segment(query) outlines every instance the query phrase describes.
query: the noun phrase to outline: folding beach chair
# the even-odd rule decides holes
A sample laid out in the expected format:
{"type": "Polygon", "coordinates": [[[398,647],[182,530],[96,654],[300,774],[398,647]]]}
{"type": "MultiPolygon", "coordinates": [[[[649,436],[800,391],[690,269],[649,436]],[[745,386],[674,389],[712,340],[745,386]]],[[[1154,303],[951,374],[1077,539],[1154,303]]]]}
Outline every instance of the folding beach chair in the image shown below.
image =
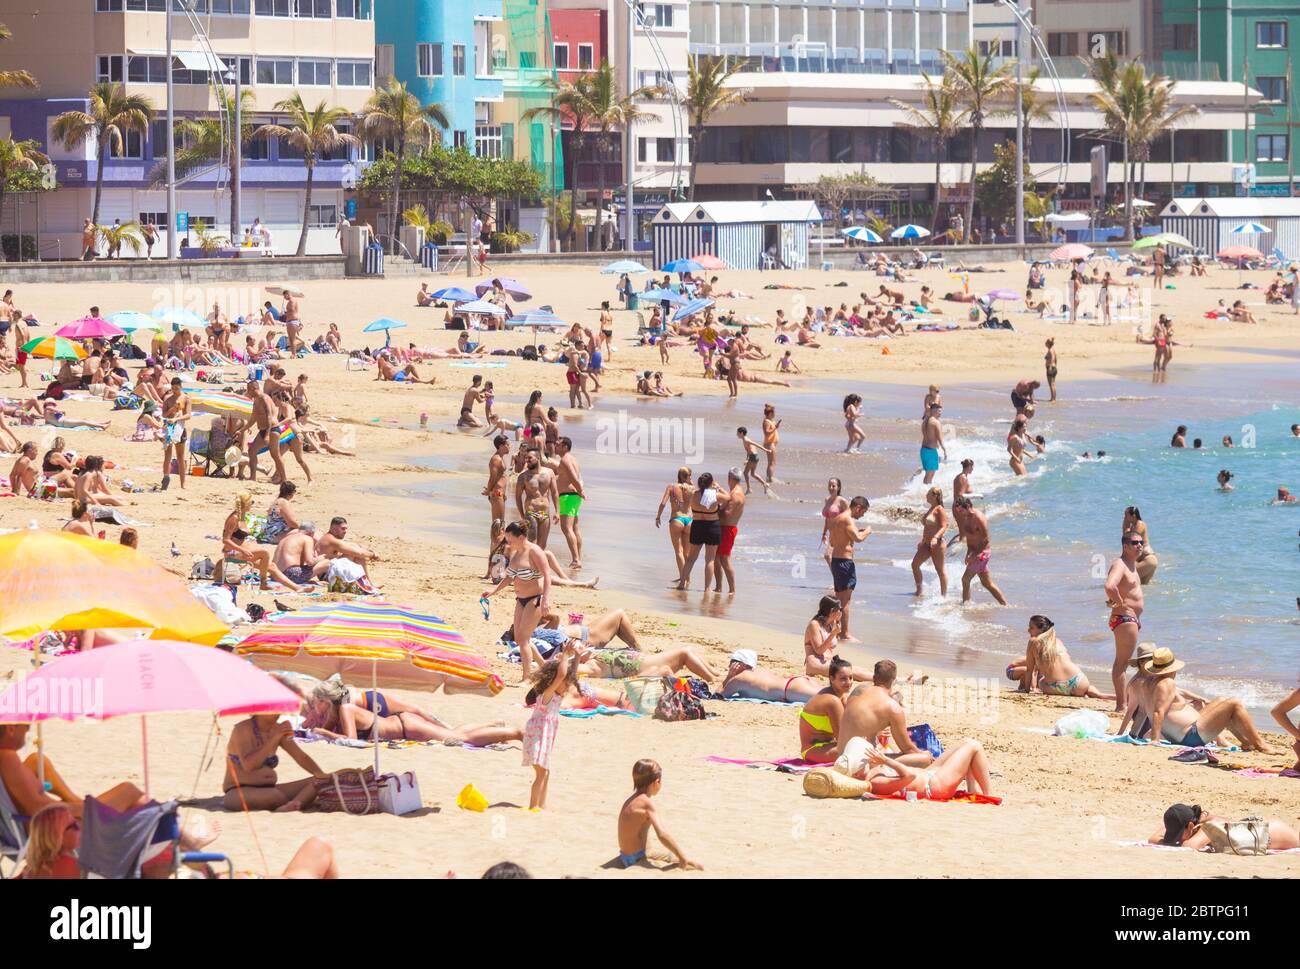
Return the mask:
{"type": "Polygon", "coordinates": [[[5,878],[3,862],[7,860],[11,865],[10,877],[16,875],[24,860],[27,845],[26,824],[30,819],[19,814],[6,788],[0,782],[0,879],[5,878]]]}
{"type": "Polygon", "coordinates": [[[943,252],[939,250],[935,250],[929,254],[927,264],[932,267],[944,268],[947,264],[943,252]]]}
{"type": "Polygon", "coordinates": [[[81,841],[78,856],[83,878],[132,879],[174,876],[183,864],[226,864],[228,876],[233,876],[233,862],[223,854],[207,852],[181,852],[180,847],[180,828],[177,803],[173,801],[162,804],[156,802],[121,813],[88,795],[84,804],[81,841]]]}

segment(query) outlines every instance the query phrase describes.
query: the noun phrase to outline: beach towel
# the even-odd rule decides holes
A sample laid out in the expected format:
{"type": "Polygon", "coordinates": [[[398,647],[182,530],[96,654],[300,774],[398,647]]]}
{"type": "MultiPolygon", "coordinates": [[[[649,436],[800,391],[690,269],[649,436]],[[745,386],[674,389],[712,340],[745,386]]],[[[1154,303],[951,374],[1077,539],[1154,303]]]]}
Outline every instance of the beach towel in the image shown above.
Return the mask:
{"type": "Polygon", "coordinates": [[[737,759],[711,755],[704,759],[712,763],[727,764],[743,766],[768,766],[778,768],[786,768],[798,772],[809,770],[815,767],[825,767],[827,764],[807,761],[799,757],[782,758],[773,760],[753,759],[737,759]]]}
{"type": "Polygon", "coordinates": [[[614,708],[599,704],[596,708],[588,709],[564,709],[559,712],[561,716],[576,718],[589,718],[601,715],[624,715],[636,717],[641,717],[641,713],[621,708],[614,708]]]}
{"type": "MultiPolygon", "coordinates": [[[[1142,847],[1168,851],[1180,851],[1191,850],[1178,846],[1157,844],[1146,841],[1131,841],[1117,840],[1111,843],[1124,847],[1142,847]]],[[[1300,854],[1300,848],[1281,850],[1271,849],[1266,853],[1270,855],[1285,854],[1300,854]]],[[[1215,853],[1208,848],[1200,849],[1200,853],[1215,853]]]]}
{"type": "Polygon", "coordinates": [[[454,360],[450,362],[449,366],[457,368],[504,368],[508,366],[507,361],[501,360],[454,360]]]}
{"type": "MultiPolygon", "coordinates": [[[[746,702],[760,704],[775,705],[793,707],[800,707],[804,705],[802,701],[779,701],[755,698],[731,696],[720,698],[728,702],[746,702]]],[[[716,694],[713,698],[717,699],[716,694]]]]}

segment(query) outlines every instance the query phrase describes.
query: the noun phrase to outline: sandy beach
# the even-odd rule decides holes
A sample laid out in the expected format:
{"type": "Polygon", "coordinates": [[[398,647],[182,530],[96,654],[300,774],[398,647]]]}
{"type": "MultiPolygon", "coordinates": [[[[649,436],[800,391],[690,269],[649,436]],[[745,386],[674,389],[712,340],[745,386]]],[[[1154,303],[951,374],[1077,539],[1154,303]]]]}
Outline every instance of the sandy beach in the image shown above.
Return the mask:
{"type": "MultiPolygon", "coordinates": [[[[425,810],[409,816],[226,814],[220,804],[224,744],[235,719],[222,720],[214,737],[211,716],[176,714],[149,723],[152,794],[195,799],[192,808],[225,826],[217,845],[242,868],[279,870],[303,838],[320,834],[333,841],[344,876],[476,877],[489,865],[509,858],[539,876],[657,877],[648,869],[615,872],[615,820],[637,758],[655,757],[665,769],[659,809],[670,832],[706,871],[681,877],[901,876],[906,877],[1296,877],[1300,854],[1240,858],[1131,846],[1158,831],[1163,810],[1175,802],[1199,803],[1215,814],[1300,820],[1300,781],[1169,762],[1173,750],[1046,736],[1055,720],[1074,709],[1110,707],[1101,701],[1015,694],[1007,680],[993,680],[996,700],[963,712],[934,698],[990,691],[984,674],[958,676],[935,668],[930,690],[908,709],[909,723],[930,722],[945,745],[975,736],[989,753],[999,805],[810,800],[796,775],[708,762],[705,758],[772,759],[797,756],[795,707],[707,701],[712,720],[669,724],[620,716],[561,721],[546,812],[526,812],[531,770],[521,767],[518,744],[506,751],[424,746],[382,751],[384,769],[417,773],[425,810]],[[457,809],[456,793],[472,782],[493,804],[484,814],[457,809]]],[[[313,414],[359,451],[356,458],[308,455],[313,483],[286,457],[300,515],[322,524],[345,514],[354,538],[382,554],[371,575],[385,598],[441,616],[462,631],[508,685],[497,698],[434,695],[421,700],[447,722],[526,719],[519,668],[498,660],[494,643],[510,607],[506,594],[485,623],[478,604],[488,535],[488,506],[438,495],[455,471],[441,470],[477,454],[484,481],[491,447],[480,435],[454,428],[463,392],[475,371],[496,383],[496,410],[516,421],[534,387],[567,418],[563,367],[506,357],[507,366],[478,371],[437,360],[419,367],[436,385],[377,382],[373,370],[348,370],[343,356],[320,355],[285,362],[290,378],[306,372],[313,414]],[[479,544],[447,540],[447,524],[468,521],[482,528],[479,544]]],[[[926,384],[1003,383],[1041,376],[1044,338],[1056,337],[1063,408],[1069,408],[1070,381],[1111,379],[1118,369],[1150,364],[1151,347],[1135,343],[1133,325],[1043,320],[1006,303],[1015,331],[962,330],[889,339],[822,337],[823,349],[796,348],[793,388],[741,386],[741,405],[757,425],[763,401],[811,391],[829,380],[889,386],[919,405],[926,384]]],[[[1289,306],[1264,306],[1263,289],[1236,292],[1237,272],[1213,268],[1206,279],[1179,276],[1154,295],[1154,310],[1174,318],[1179,344],[1168,381],[1186,367],[1294,363],[1300,325],[1289,306]],[[1260,321],[1253,325],[1205,319],[1218,300],[1244,299],[1260,321]]],[[[597,590],[556,588],[551,601],[562,613],[627,608],[650,647],[691,646],[719,670],[736,647],[755,649],[763,666],[788,676],[802,670],[802,630],[814,606],[779,625],[645,607],[641,590],[620,580],[620,561],[590,560],[583,576],[601,576],[597,590]]],[[[416,279],[283,282],[302,290],[308,341],[336,322],[348,347],[377,346],[361,327],[383,315],[408,322],[393,343],[448,348],[456,337],[442,328],[443,310],[415,307],[416,279]]],[[[198,556],[218,557],[221,526],[242,483],[200,476],[164,492],[125,495],[124,515],[140,522],[140,550],[182,576],[198,556]]],[[[95,304],[106,312],[181,304],[200,311],[215,299],[235,310],[262,303],[262,287],[169,289],[134,283],[90,286],[21,286],[14,301],[42,321],[32,335],[48,335],[95,304]]],[[[698,404],[699,417],[720,420],[725,383],[702,379],[698,356],[679,346],[663,368],[657,347],[635,347],[636,314],[614,310],[618,354],[608,361],[595,413],[614,413],[634,396],[635,375],[650,368],[698,404]]],[[[722,272],[721,285],[753,296],[718,300],[745,316],[771,320],[778,309],[798,320],[804,306],[851,305],[882,282],[871,272],[722,272]],[[764,290],[773,281],[800,289],[764,290]]],[[[122,780],[141,781],[139,722],[48,724],[47,752],[78,791],[94,792],[122,780]]],[[[116,463],[113,479],[152,485],[161,477],[161,445],[127,443],[135,416],[100,401],[72,401],[71,417],[113,421],[107,432],[14,427],[19,438],[45,446],[58,433],[80,454],[101,454],[116,463]]],[[[561,319],[592,325],[618,279],[589,268],[511,268],[561,319]]],[[[0,501],[0,528],[63,526],[70,502],[0,501]]],[[[326,769],[367,765],[370,751],[312,742],[303,748],[326,769]]],[[[970,291],[1024,290],[1024,264],[969,275],[970,291]]],[[[1225,761],[1257,768],[1294,762],[1282,733],[1265,735],[1282,754],[1226,754],[1225,761]]],[[[949,271],[927,269],[899,287],[913,298],[924,282],[941,294],[963,288],[949,271]]],[[[871,649],[869,597],[853,613],[868,656],[896,659],[903,673],[926,664],[871,649]]],[[[30,654],[0,649],[0,686],[24,675],[30,654]]],[[[600,480],[589,480],[583,530],[600,529],[600,480]]],[[[673,566],[667,539],[648,522],[645,553],[673,566]]],[[[530,339],[519,331],[480,334],[489,349],[519,347],[530,339]]],[[[240,602],[305,604],[319,599],[241,591],[240,602]]],[[[252,489],[257,512],[270,505],[276,490],[263,475],[252,489]]],[[[1026,616],[1051,605],[1046,591],[1011,607],[1026,616]]],[[[967,324],[967,305],[940,302],[944,319],[967,324]]],[[[18,378],[0,375],[0,396],[17,397],[18,378]]],[[[429,276],[430,287],[465,284],[463,277],[429,276]]],[[[1065,271],[1048,273],[1059,304],[1065,271]]],[[[760,346],[773,351],[770,331],[755,330],[760,346]]],[[[551,547],[565,563],[562,537],[553,532],[551,547]]],[[[1245,274],[1263,288],[1272,272],[1245,274]]],[[[775,357],[754,371],[774,376],[775,357]]],[[[243,368],[224,369],[238,384],[243,368]]]]}

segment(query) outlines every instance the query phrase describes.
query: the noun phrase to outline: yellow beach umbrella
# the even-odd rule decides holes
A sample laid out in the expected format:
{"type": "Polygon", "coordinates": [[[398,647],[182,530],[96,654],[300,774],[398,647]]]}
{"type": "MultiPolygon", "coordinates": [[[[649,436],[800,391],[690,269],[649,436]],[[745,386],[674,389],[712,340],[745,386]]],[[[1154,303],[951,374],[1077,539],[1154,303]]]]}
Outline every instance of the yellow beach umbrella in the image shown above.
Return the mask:
{"type": "Polygon", "coordinates": [[[150,638],[187,641],[213,646],[229,631],[206,606],[191,595],[185,583],[138,551],[125,546],[72,533],[27,529],[0,537],[0,637],[18,641],[48,630],[151,628],[150,638]]]}

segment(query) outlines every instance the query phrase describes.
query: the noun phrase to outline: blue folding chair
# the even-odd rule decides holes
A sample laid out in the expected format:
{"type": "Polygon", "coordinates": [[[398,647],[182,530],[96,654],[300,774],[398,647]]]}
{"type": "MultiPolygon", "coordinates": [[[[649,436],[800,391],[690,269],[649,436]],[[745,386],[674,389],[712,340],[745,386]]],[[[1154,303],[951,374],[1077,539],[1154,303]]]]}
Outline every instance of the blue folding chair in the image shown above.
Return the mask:
{"type": "MultiPolygon", "coordinates": [[[[19,814],[6,788],[0,782],[0,862],[7,860],[11,863],[10,876],[16,875],[23,863],[27,844],[26,823],[31,819],[19,814]]],[[[3,864],[0,865],[0,879],[5,878],[3,864]]]]}

